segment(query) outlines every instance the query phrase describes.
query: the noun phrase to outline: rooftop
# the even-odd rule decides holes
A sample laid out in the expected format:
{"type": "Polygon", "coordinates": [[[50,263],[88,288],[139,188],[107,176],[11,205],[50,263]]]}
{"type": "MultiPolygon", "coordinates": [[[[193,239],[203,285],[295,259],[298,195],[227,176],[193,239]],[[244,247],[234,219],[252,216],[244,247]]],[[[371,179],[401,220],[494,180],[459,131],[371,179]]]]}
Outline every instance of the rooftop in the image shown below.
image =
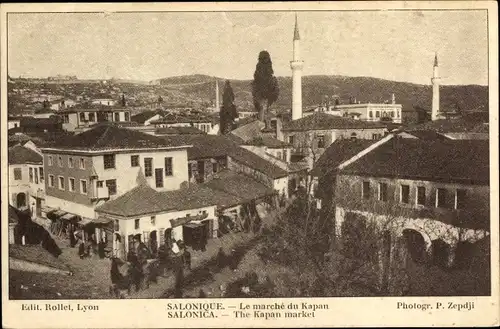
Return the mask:
{"type": "Polygon", "coordinates": [[[266,160],[250,151],[243,148],[236,144],[232,139],[225,136],[213,135],[184,135],[180,136],[168,136],[160,137],[172,140],[178,143],[185,143],[193,146],[188,149],[188,159],[192,160],[223,157],[228,156],[234,160],[242,164],[261,172],[271,178],[278,178],[286,176],[287,172],[276,165],[266,160]]]}
{"type": "Polygon", "coordinates": [[[158,128],[155,130],[155,134],[158,135],[206,135],[206,133],[195,127],[168,127],[164,128],[158,128]]]}
{"type": "Polygon", "coordinates": [[[253,199],[274,193],[274,191],[249,177],[240,174],[224,172],[219,174],[219,178],[217,178],[208,183],[198,185],[194,185],[187,188],[173,191],[159,192],[155,190],[147,185],[139,185],[116,199],[108,201],[96,209],[97,212],[126,217],[133,217],[142,215],[201,208],[213,206],[227,207],[246,202],[253,199]]]}
{"type": "Polygon", "coordinates": [[[114,149],[141,149],[162,148],[186,146],[183,142],[166,138],[162,138],[144,133],[134,130],[120,127],[110,124],[102,124],[84,132],[77,134],[54,143],[51,147],[56,149],[77,150],[94,151],[114,149]]]}
{"type": "Polygon", "coordinates": [[[279,140],[273,137],[269,136],[262,135],[254,138],[244,143],[244,144],[248,145],[261,146],[265,146],[269,148],[282,148],[291,147],[291,145],[285,142],[279,140]]]}
{"type": "Polygon", "coordinates": [[[312,176],[322,176],[336,169],[339,165],[353,157],[377,141],[371,140],[361,140],[363,139],[349,140],[346,139],[342,140],[337,140],[330,145],[323,153],[315,164],[311,172],[312,176]]]}
{"type": "Polygon", "coordinates": [[[378,122],[370,122],[341,117],[319,112],[316,112],[310,115],[284,124],[283,129],[285,131],[299,131],[320,130],[343,129],[367,129],[386,128],[385,124],[378,122]]]}
{"type": "Polygon", "coordinates": [[[8,161],[9,165],[28,164],[43,164],[43,158],[41,155],[34,151],[18,144],[8,149],[8,161]]]}
{"type": "Polygon", "coordinates": [[[489,185],[489,142],[485,140],[432,140],[408,139],[395,137],[388,141],[343,169],[342,173],[366,176],[400,178],[448,182],[489,185]]]}

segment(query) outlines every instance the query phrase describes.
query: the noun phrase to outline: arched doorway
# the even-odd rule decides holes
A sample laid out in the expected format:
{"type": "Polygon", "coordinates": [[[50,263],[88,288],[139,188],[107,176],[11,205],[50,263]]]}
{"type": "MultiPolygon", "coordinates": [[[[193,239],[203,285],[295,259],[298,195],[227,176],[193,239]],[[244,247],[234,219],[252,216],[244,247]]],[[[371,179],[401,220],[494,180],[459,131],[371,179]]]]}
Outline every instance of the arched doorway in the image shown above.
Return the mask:
{"type": "Polygon", "coordinates": [[[446,267],[448,263],[448,260],[450,251],[450,247],[447,243],[440,239],[432,241],[432,248],[433,262],[434,264],[439,266],[446,267]]]}
{"type": "Polygon", "coordinates": [[[26,194],[24,193],[18,193],[16,197],[16,202],[17,208],[26,207],[26,202],[27,202],[26,198],[26,194]]]}
{"type": "Polygon", "coordinates": [[[416,230],[410,229],[404,229],[403,232],[403,237],[405,241],[406,247],[408,251],[408,254],[413,261],[417,263],[422,263],[426,262],[427,258],[426,251],[426,243],[424,238],[422,234],[416,230]]]}

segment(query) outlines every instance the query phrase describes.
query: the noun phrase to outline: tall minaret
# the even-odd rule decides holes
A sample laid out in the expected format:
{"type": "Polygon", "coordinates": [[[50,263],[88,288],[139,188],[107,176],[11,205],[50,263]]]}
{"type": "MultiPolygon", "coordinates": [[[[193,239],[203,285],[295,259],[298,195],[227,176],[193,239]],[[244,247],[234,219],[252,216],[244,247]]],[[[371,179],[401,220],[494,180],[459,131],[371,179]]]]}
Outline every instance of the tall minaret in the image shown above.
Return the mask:
{"type": "Polygon", "coordinates": [[[300,119],[302,116],[302,86],[301,81],[302,75],[303,61],[300,60],[300,35],[298,26],[297,15],[295,17],[295,25],[293,43],[293,59],[290,64],[292,71],[292,120],[300,119]]]}
{"type": "Polygon", "coordinates": [[[216,95],[215,104],[216,112],[219,112],[220,110],[219,92],[218,82],[216,78],[215,83],[215,91],[216,95]]]}
{"type": "Polygon", "coordinates": [[[431,119],[432,121],[437,120],[440,109],[439,110],[440,104],[440,96],[439,92],[440,80],[438,69],[438,61],[437,52],[436,52],[434,61],[433,72],[433,76],[431,80],[433,89],[431,119]]]}

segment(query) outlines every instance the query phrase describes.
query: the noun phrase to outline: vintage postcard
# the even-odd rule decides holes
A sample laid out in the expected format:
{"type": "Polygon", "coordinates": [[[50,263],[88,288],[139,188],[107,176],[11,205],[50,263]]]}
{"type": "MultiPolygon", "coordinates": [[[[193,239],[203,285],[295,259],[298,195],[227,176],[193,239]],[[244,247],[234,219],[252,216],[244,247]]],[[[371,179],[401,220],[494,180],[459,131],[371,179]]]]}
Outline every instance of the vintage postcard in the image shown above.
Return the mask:
{"type": "Polygon", "coordinates": [[[492,1],[393,1],[347,2],[329,2],[34,4],[1,4],[1,33],[2,325],[7,328],[165,328],[487,326],[499,325],[498,106],[498,5],[492,1]]]}

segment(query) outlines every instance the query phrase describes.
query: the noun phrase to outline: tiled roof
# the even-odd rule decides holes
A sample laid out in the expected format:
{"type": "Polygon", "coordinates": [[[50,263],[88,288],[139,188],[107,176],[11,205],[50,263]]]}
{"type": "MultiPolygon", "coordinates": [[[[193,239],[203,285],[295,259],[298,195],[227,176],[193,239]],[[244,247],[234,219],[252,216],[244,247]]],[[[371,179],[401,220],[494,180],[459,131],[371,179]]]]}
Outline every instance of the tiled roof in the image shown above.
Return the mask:
{"type": "Polygon", "coordinates": [[[285,131],[298,131],[319,130],[342,129],[365,129],[386,128],[385,124],[378,122],[370,122],[341,117],[319,112],[316,112],[308,116],[285,123],[283,129],[285,131]]]}
{"type": "Polygon", "coordinates": [[[103,124],[81,133],[64,139],[50,146],[58,149],[81,150],[96,150],[119,149],[144,149],[181,146],[188,144],[166,138],[162,138],[137,131],[112,125],[105,125],[103,124]]]}
{"type": "Polygon", "coordinates": [[[408,139],[395,137],[380,146],[343,169],[341,173],[378,177],[389,177],[474,184],[489,184],[489,142],[485,140],[437,140],[433,141],[414,139],[408,139]]]}
{"type": "Polygon", "coordinates": [[[168,127],[164,128],[160,128],[156,129],[155,134],[160,135],[205,135],[206,133],[195,127],[168,127]]]}
{"type": "Polygon", "coordinates": [[[279,140],[273,137],[262,135],[248,141],[243,144],[250,145],[261,146],[265,146],[271,148],[283,148],[290,147],[290,144],[287,143],[279,140]]]}
{"type": "Polygon", "coordinates": [[[40,128],[44,126],[51,126],[57,125],[62,123],[62,121],[60,117],[54,114],[54,115],[47,118],[24,117],[20,119],[20,127],[30,127],[34,126],[35,127],[40,128]]]}
{"type": "Polygon", "coordinates": [[[239,127],[231,131],[230,134],[232,134],[242,139],[242,140],[247,141],[251,140],[255,137],[261,135],[261,130],[265,127],[265,123],[261,121],[257,120],[255,120],[243,125],[239,125],[239,127]]]}
{"type": "Polygon", "coordinates": [[[445,137],[441,134],[433,130],[413,130],[409,131],[404,131],[407,133],[417,138],[424,140],[431,140],[444,139],[445,137]]]}
{"type": "Polygon", "coordinates": [[[363,139],[349,140],[345,139],[343,140],[337,140],[334,142],[327,148],[314,165],[311,174],[314,176],[321,176],[337,168],[340,164],[348,160],[377,141],[370,140],[361,140],[363,139]]]}
{"type": "Polygon", "coordinates": [[[30,163],[31,164],[43,164],[43,157],[36,152],[30,149],[20,145],[16,145],[8,149],[8,161],[9,165],[26,164],[30,163]]]}
{"type": "Polygon", "coordinates": [[[480,113],[475,116],[472,113],[463,117],[454,119],[442,119],[419,124],[409,127],[405,130],[409,132],[416,130],[430,130],[442,133],[463,132],[483,132],[487,133],[488,131],[487,119],[480,113]]]}
{"type": "Polygon", "coordinates": [[[221,172],[219,177],[208,183],[198,185],[194,185],[187,188],[173,191],[159,192],[144,184],[138,186],[126,193],[113,200],[108,201],[96,209],[97,212],[126,217],[135,217],[148,214],[152,214],[173,211],[179,211],[214,206],[227,207],[247,202],[264,196],[274,194],[273,190],[245,175],[227,172],[221,172]]]}
{"type": "Polygon", "coordinates": [[[146,121],[156,115],[162,113],[162,111],[146,111],[139,113],[131,117],[131,121],[132,121],[143,124],[146,121]]]}
{"type": "Polygon", "coordinates": [[[276,193],[276,191],[266,186],[252,178],[246,175],[225,170],[216,174],[215,178],[208,182],[203,184],[213,190],[221,191],[236,198],[238,202],[232,201],[235,203],[224,205],[227,206],[231,206],[243,203],[276,193]]]}
{"type": "Polygon", "coordinates": [[[170,136],[162,137],[182,143],[186,143],[193,146],[188,149],[188,159],[193,160],[211,158],[216,158],[225,156],[229,156],[234,160],[251,168],[261,172],[272,178],[278,178],[286,176],[287,172],[276,165],[266,160],[250,151],[243,148],[236,144],[229,137],[214,135],[186,135],[182,136],[170,136]]]}
{"type": "Polygon", "coordinates": [[[9,258],[13,258],[30,262],[39,264],[61,270],[70,272],[71,270],[69,266],[59,259],[53,256],[46,250],[40,245],[24,245],[10,244],[8,250],[9,248],[9,258]]]}

